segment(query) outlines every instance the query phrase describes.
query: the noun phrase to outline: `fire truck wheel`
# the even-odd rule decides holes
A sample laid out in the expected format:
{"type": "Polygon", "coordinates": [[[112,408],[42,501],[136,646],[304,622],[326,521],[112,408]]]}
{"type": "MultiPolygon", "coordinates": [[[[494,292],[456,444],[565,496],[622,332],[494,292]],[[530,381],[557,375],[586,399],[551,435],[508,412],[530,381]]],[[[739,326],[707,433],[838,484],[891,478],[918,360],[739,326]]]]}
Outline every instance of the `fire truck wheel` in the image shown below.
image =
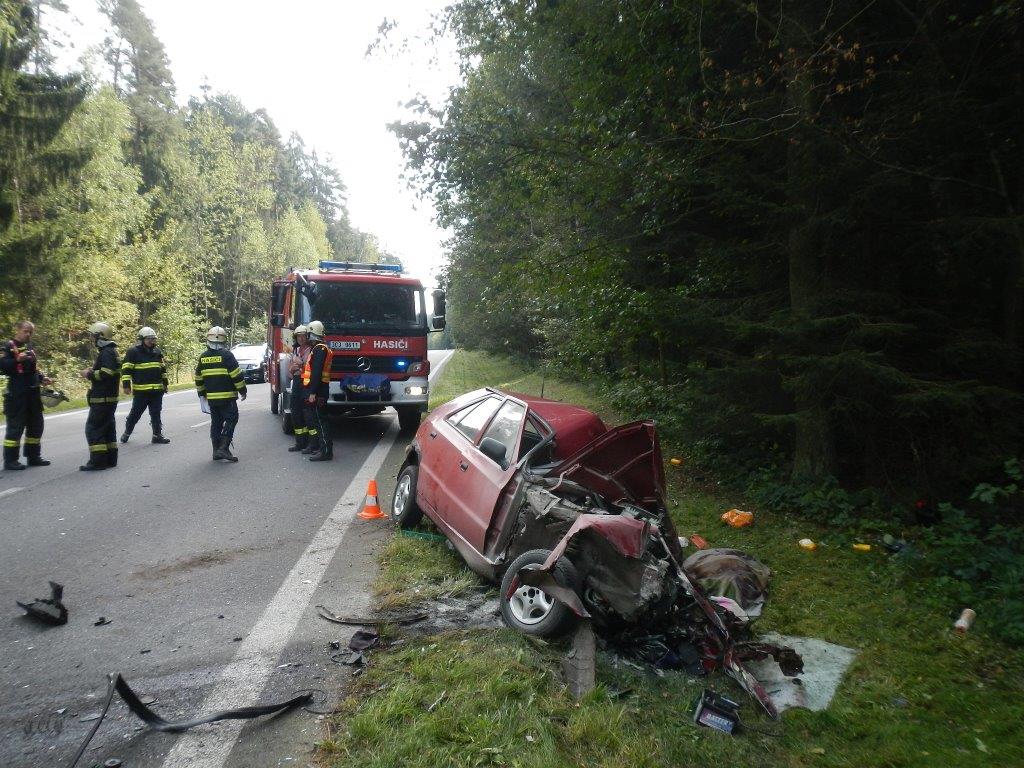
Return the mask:
{"type": "Polygon", "coordinates": [[[282,412],[282,429],[285,435],[292,435],[294,431],[291,414],[282,412]]]}
{"type": "Polygon", "coordinates": [[[398,415],[400,431],[404,433],[413,433],[418,429],[421,418],[421,414],[419,410],[411,408],[398,408],[398,415]]]}
{"type": "Polygon", "coordinates": [[[278,415],[279,412],[280,396],[279,394],[273,391],[273,388],[271,388],[270,393],[270,410],[272,415],[278,415]]]}

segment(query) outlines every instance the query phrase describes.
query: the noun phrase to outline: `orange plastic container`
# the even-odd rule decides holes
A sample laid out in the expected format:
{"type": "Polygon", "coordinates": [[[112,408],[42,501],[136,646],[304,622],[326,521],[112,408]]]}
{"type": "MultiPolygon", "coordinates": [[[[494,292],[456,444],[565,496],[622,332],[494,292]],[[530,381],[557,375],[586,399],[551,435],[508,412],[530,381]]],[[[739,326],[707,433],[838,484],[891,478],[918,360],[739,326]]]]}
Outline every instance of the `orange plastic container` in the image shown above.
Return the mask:
{"type": "Polygon", "coordinates": [[[736,509],[732,509],[722,514],[721,520],[725,522],[732,527],[737,528],[743,527],[752,524],[754,518],[753,513],[736,509]]]}

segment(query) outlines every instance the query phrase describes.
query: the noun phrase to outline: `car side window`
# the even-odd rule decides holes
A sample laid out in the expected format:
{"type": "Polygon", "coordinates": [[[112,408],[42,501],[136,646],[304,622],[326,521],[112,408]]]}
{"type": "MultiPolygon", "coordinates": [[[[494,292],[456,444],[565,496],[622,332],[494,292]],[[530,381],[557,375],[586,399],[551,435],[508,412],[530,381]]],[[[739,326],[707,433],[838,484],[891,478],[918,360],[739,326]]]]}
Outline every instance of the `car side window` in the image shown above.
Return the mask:
{"type": "MultiPolygon", "coordinates": [[[[491,438],[502,444],[505,449],[505,460],[512,454],[526,410],[524,406],[511,400],[507,400],[501,407],[480,440],[491,438]]],[[[503,467],[508,466],[504,462],[503,467]]]]}
{"type": "MultiPolygon", "coordinates": [[[[524,428],[518,456],[519,461],[544,438],[548,434],[548,430],[541,427],[531,418],[528,418],[524,428]]],[[[545,456],[535,456],[532,463],[539,464],[547,463],[551,461],[551,447],[549,446],[546,450],[545,456]]]]}
{"type": "Polygon", "coordinates": [[[492,396],[484,400],[469,406],[449,416],[448,420],[470,440],[475,442],[478,433],[498,408],[501,402],[500,398],[492,396]]]}

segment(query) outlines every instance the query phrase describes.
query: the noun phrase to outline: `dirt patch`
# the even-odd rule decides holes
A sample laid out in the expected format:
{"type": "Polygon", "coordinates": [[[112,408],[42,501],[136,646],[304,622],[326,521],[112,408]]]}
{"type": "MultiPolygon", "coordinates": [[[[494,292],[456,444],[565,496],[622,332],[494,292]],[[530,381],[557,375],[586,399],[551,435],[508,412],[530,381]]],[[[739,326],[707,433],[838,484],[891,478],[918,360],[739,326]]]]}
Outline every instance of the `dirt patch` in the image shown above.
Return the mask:
{"type": "Polygon", "coordinates": [[[152,567],[137,570],[132,573],[132,577],[148,580],[157,580],[171,577],[178,574],[188,572],[196,569],[207,568],[227,563],[242,555],[269,550],[270,546],[248,547],[228,550],[218,549],[212,550],[152,567]]]}
{"type": "Polygon", "coordinates": [[[500,616],[500,609],[498,596],[493,590],[465,592],[458,597],[442,597],[416,606],[416,610],[428,614],[427,619],[405,626],[402,630],[420,634],[436,634],[449,631],[474,628],[499,628],[504,626],[500,616]]]}

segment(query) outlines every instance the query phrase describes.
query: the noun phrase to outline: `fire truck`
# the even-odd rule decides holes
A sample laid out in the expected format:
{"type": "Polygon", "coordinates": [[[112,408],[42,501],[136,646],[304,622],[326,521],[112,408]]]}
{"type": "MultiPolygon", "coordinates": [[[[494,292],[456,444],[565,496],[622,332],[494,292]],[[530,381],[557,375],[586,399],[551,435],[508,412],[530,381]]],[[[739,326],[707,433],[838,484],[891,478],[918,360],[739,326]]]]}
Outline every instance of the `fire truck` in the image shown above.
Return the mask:
{"type": "Polygon", "coordinates": [[[317,319],[324,324],[325,341],[333,352],[328,408],[333,415],[372,415],[394,407],[402,431],[414,431],[427,408],[429,361],[427,355],[427,333],[445,329],[445,291],[431,291],[432,309],[428,317],[424,287],[418,279],[403,275],[400,265],[320,261],[318,270],[290,270],[272,284],[267,341],[267,362],[271,413],[281,416],[283,431],[291,433],[289,357],[293,350],[293,328],[317,319]]]}

